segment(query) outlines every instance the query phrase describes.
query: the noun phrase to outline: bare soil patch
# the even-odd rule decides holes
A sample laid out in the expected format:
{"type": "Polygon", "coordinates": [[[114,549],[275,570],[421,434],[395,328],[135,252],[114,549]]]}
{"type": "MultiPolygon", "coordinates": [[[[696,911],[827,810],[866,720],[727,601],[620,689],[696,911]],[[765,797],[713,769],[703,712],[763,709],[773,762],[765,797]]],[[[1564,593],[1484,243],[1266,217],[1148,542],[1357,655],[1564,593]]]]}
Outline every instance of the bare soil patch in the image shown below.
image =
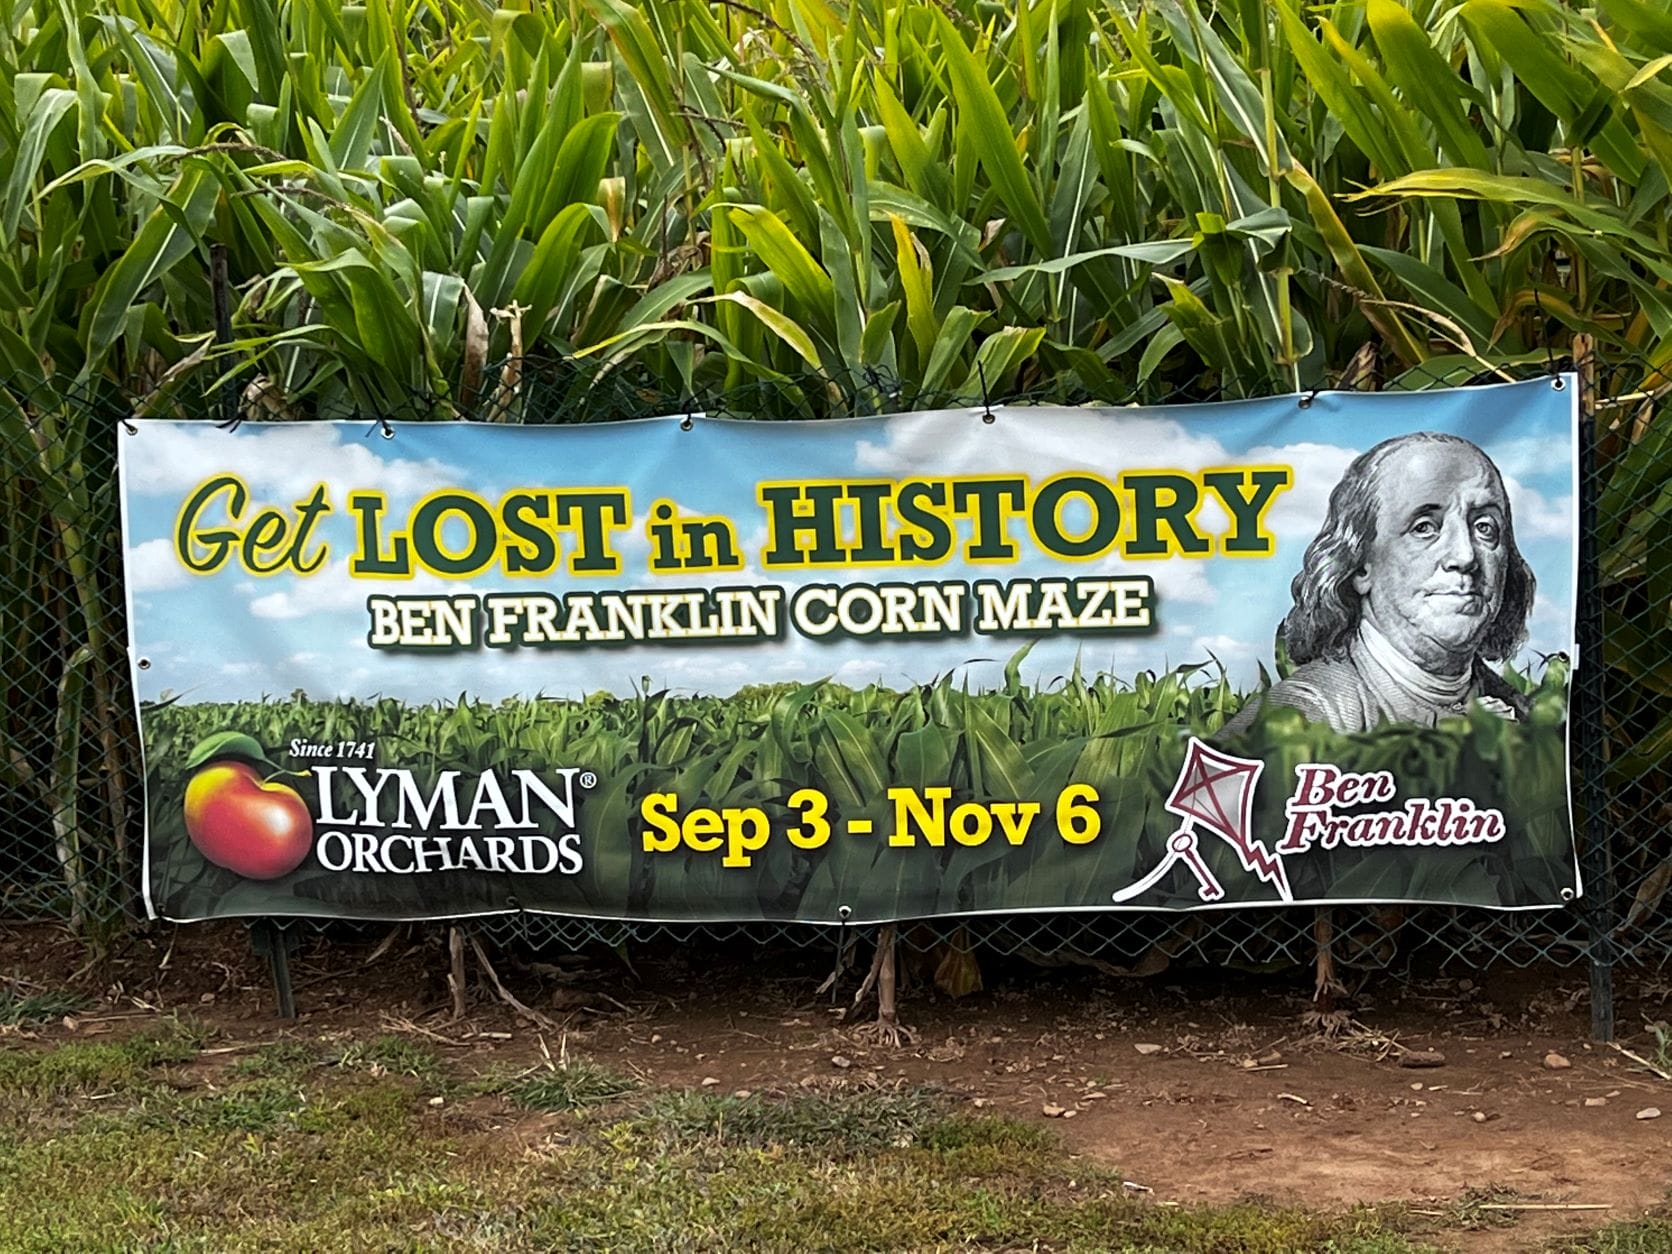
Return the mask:
{"type": "MultiPolygon", "coordinates": [[[[449,1022],[445,943],[433,929],[402,931],[367,965],[384,932],[329,939],[308,932],[293,965],[301,1018],[279,1021],[265,964],[248,950],[241,927],[161,928],[87,969],[77,946],[52,928],[0,932],[6,975],[40,987],[82,989],[85,1008],[31,1033],[45,1039],[128,1032],[163,1013],[189,1013],[214,1031],[198,1071],[208,1079],[252,1048],[277,1041],[340,1042],[398,1034],[423,1042],[463,1074],[533,1068],[562,1053],[587,1057],[650,1085],[753,1094],[929,1085],[986,1112],[1051,1123],[1075,1155],[1118,1170],[1134,1191],[1167,1203],[1265,1200],[1325,1209],[1391,1201],[1438,1212],[1449,1243],[1472,1249],[1523,1249],[1664,1205],[1672,1188],[1672,1086],[1612,1049],[1589,1042],[1584,972],[1377,975],[1358,990],[1333,1040],[1309,1020],[1306,978],[1217,972],[1124,981],[1091,971],[988,962],[985,990],[954,1001],[906,973],[900,1015],[916,1039],[898,1050],[867,1043],[844,1013],[856,979],[815,997],[831,956],[823,951],[743,954],[714,947],[661,945],[630,956],[493,953],[502,979],[551,1024],[531,1025],[505,1007],[472,967],[468,1017],[449,1022]],[[1503,1204],[1605,1204],[1610,1210],[1493,1210],[1503,1204]],[[1661,1120],[1636,1117],[1649,1106],[1668,1111],[1661,1120]],[[1401,1065],[1405,1055],[1424,1056],[1431,1066],[1401,1065]]],[[[547,1119],[491,1100],[450,1104],[436,1115],[450,1130],[533,1146],[545,1135],[547,1119]]],[[[1671,1015],[1665,980],[1627,980],[1619,1011],[1623,1042],[1642,1055],[1654,1048],[1642,1025],[1671,1015]]]]}

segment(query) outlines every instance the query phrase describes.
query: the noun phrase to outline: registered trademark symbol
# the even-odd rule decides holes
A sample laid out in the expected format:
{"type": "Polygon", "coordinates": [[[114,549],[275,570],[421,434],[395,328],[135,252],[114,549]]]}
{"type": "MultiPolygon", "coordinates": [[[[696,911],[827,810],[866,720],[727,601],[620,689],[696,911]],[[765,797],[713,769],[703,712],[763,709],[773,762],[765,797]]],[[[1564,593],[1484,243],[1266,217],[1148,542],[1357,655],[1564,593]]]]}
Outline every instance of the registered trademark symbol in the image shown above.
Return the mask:
{"type": "Polygon", "coordinates": [[[596,774],[590,771],[584,771],[580,774],[578,782],[583,789],[592,789],[598,784],[598,778],[596,774]]]}

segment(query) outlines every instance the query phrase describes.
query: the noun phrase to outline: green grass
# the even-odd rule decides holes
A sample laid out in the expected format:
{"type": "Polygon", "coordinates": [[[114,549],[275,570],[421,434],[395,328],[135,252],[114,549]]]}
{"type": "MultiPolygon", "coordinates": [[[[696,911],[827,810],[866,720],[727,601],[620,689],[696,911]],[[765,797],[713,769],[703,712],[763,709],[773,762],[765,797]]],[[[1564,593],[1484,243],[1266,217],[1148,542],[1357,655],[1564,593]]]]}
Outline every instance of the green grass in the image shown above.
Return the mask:
{"type": "Polygon", "coordinates": [[[1575,1240],[1566,1240],[1551,1244],[1552,1254],[1661,1254],[1672,1249],[1672,1207],[1661,1213],[1633,1221],[1612,1224],[1603,1229],[1575,1240]]]}
{"type": "Polygon", "coordinates": [[[639,1082],[585,1060],[564,1058],[562,1064],[496,1081],[491,1079],[481,1086],[483,1092],[498,1092],[518,1104],[534,1110],[551,1111],[573,1110],[603,1104],[625,1096],[639,1087],[639,1082]]]}
{"type": "Polygon", "coordinates": [[[1033,1125],[967,1116],[927,1089],[741,1098],[700,1092],[649,1092],[587,1060],[476,1087],[477,1103],[492,1103],[491,1091],[520,1104],[561,1112],[548,1140],[530,1152],[513,1152],[478,1129],[505,1108],[477,1109],[458,1124],[457,1107],[431,1108],[426,1096],[441,1074],[437,1060],[396,1037],[344,1049],[282,1042],[240,1059],[215,1076],[169,1069],[193,1060],[201,1043],[190,1030],[173,1027],[120,1042],[80,1042],[0,1053],[0,1250],[153,1248],[173,1250],[466,1249],[776,1250],[989,1248],[1279,1251],[1301,1248],[1388,1253],[1422,1248],[1393,1210],[1324,1215],[1254,1205],[1211,1209],[1157,1207],[1126,1195],[1117,1176],[1071,1158],[1049,1132],[1033,1125]]]}
{"type": "Polygon", "coordinates": [[[383,1034],[367,1042],[354,1042],[326,1054],[326,1061],[336,1066],[352,1070],[363,1069],[377,1075],[385,1073],[413,1078],[423,1082],[436,1083],[445,1079],[442,1062],[430,1047],[394,1034],[383,1034]]]}
{"type": "MultiPolygon", "coordinates": [[[[466,1086],[423,1048],[390,1036],[347,1047],[278,1042],[215,1072],[180,1067],[197,1056],[201,1035],[173,1024],[130,1040],[0,1050],[0,1250],[157,1249],[174,1251],[485,1250],[763,1251],[1029,1249],[1064,1251],[1398,1254],[1433,1249],[1428,1229],[1396,1206],[1323,1213],[1256,1203],[1210,1207],[1159,1205],[1126,1192],[1119,1173],[1072,1156],[1049,1129],[1033,1123],[970,1115],[931,1088],[735,1096],[699,1091],[647,1090],[587,1059],[466,1086]],[[531,1144],[494,1134],[511,1112],[498,1101],[554,1112],[543,1139],[531,1144]],[[427,1100],[437,1082],[472,1096],[434,1108],[427,1100]]],[[[1643,1254],[1672,1247],[1672,1217],[1663,1213],[1551,1246],[1575,1254],[1643,1254]]]]}
{"type": "Polygon", "coordinates": [[[47,990],[25,993],[14,987],[0,988],[0,1026],[25,1026],[57,1020],[82,1009],[90,1003],[84,995],[66,990],[47,990]]]}
{"type": "Polygon", "coordinates": [[[196,1058],[203,1039],[201,1033],[189,1025],[170,1020],[161,1030],[116,1041],[78,1041],[47,1049],[24,1045],[0,1045],[0,1101],[106,1092],[122,1092],[149,1078],[157,1068],[170,1064],[188,1062],[196,1058]]]}
{"type": "Polygon", "coordinates": [[[280,1041],[263,1047],[233,1062],[229,1068],[232,1075],[244,1078],[300,1078],[324,1062],[320,1052],[306,1044],[292,1041],[280,1041]]]}
{"type": "Polygon", "coordinates": [[[707,1145],[747,1150],[814,1149],[845,1156],[919,1145],[927,1136],[955,1148],[964,1125],[949,1118],[943,1102],[927,1089],[896,1092],[877,1091],[832,1095],[812,1095],[781,1099],[753,1096],[746,1098],[696,1091],[661,1092],[619,1130],[625,1136],[649,1135],[649,1147],[659,1152],[683,1152],[707,1145]]]}

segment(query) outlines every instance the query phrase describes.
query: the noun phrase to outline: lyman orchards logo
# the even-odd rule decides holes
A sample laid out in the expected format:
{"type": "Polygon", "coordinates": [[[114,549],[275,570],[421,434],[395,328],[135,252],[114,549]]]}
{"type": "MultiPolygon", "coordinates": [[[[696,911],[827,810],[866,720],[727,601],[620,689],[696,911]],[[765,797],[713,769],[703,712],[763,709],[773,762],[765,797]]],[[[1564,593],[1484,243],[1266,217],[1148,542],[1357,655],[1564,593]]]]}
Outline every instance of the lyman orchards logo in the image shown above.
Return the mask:
{"type": "MultiPolygon", "coordinates": [[[[205,860],[250,880],[275,880],[299,869],[312,855],[324,871],[403,875],[449,872],[575,875],[583,869],[578,816],[581,794],[598,783],[595,773],[574,767],[538,772],[528,769],[444,770],[423,781],[410,769],[314,760],[306,771],[285,770],[271,761],[262,743],[243,733],[228,731],[206,738],[188,755],[184,813],[188,838],[205,860]],[[285,779],[313,781],[314,805],[285,779]]],[[[296,740],[291,755],[310,759],[331,755],[326,747],[296,740]]],[[[355,752],[370,757],[372,745],[360,745],[355,752]]]]}
{"type": "Polygon", "coordinates": [[[1226,892],[1201,855],[1199,827],[1232,847],[1243,870],[1274,888],[1284,903],[1294,899],[1284,858],[1318,849],[1396,847],[1438,848],[1501,841],[1507,828],[1499,809],[1478,809],[1469,798],[1407,798],[1399,807],[1387,808],[1398,796],[1398,784],[1392,771],[1351,772],[1329,763],[1299,763],[1294,769],[1296,786],[1284,805],[1286,824],[1281,838],[1272,846],[1255,834],[1253,818],[1255,790],[1266,763],[1225,753],[1191,736],[1183,765],[1164,806],[1183,821],[1168,839],[1166,856],[1148,875],[1111,895],[1114,902],[1130,901],[1157,885],[1181,862],[1197,881],[1199,899],[1210,904],[1222,900],[1226,892]]]}
{"type": "Polygon", "coordinates": [[[286,771],[269,761],[263,746],[251,736],[228,731],[209,737],[197,745],[187,759],[186,768],[193,771],[184,795],[185,826],[190,840],[206,860],[250,880],[275,880],[295,870],[307,857],[313,845],[313,818],[299,792],[280,777],[299,777],[302,773],[286,771]]]}

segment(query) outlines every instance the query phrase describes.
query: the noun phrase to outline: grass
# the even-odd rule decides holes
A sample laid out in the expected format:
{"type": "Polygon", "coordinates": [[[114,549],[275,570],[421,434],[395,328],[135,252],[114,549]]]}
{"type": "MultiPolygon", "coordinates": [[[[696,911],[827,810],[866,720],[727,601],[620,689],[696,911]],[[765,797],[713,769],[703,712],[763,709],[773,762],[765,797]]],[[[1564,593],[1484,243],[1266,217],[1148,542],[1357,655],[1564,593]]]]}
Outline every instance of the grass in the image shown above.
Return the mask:
{"type": "Polygon", "coordinates": [[[74,992],[50,989],[25,993],[14,987],[0,988],[0,1026],[18,1027],[53,1021],[78,1012],[90,1003],[85,996],[74,992]]]}
{"type": "Polygon", "coordinates": [[[1552,1254],[1659,1254],[1672,1249],[1672,1206],[1655,1214],[1636,1220],[1613,1224],[1580,1238],[1551,1244],[1552,1254]]]}
{"type": "Polygon", "coordinates": [[[488,1081],[481,1089],[486,1092],[499,1092],[512,1101],[530,1109],[550,1112],[572,1110],[603,1104],[625,1096],[639,1087],[638,1081],[618,1074],[586,1060],[565,1057],[560,1065],[522,1074],[500,1081],[488,1081]]]}
{"type": "MultiPolygon", "coordinates": [[[[586,1059],[465,1086],[423,1046],[392,1036],[345,1048],[283,1041],[209,1074],[192,1066],[203,1040],[191,1026],[170,1025],[128,1040],[0,1049],[0,1250],[154,1248],[172,1250],[458,1249],[679,1251],[1023,1248],[1089,1250],[1273,1252],[1299,1250],[1395,1254],[1431,1248],[1416,1220],[1395,1206],[1325,1213],[1253,1203],[1214,1207],[1166,1207],[1130,1195],[1116,1173],[1070,1155],[1052,1131],[1035,1124],[968,1114],[928,1088],[735,1096],[704,1091],[651,1091],[586,1059]],[[549,1112],[538,1141],[496,1134],[514,1115],[501,1102],[549,1112]],[[437,1083],[472,1096],[430,1105],[437,1083]]],[[[1613,1254],[1666,1249],[1672,1226],[1664,1216],[1604,1228],[1560,1249],[1613,1254]]]]}
{"type": "Polygon", "coordinates": [[[158,1068],[195,1059],[203,1042],[202,1032],[191,1025],[169,1020],[162,1029],[117,1041],[75,1042],[47,1050],[13,1046],[0,1048],[0,1102],[90,1094],[100,1092],[121,1093],[150,1078],[158,1068]]]}

